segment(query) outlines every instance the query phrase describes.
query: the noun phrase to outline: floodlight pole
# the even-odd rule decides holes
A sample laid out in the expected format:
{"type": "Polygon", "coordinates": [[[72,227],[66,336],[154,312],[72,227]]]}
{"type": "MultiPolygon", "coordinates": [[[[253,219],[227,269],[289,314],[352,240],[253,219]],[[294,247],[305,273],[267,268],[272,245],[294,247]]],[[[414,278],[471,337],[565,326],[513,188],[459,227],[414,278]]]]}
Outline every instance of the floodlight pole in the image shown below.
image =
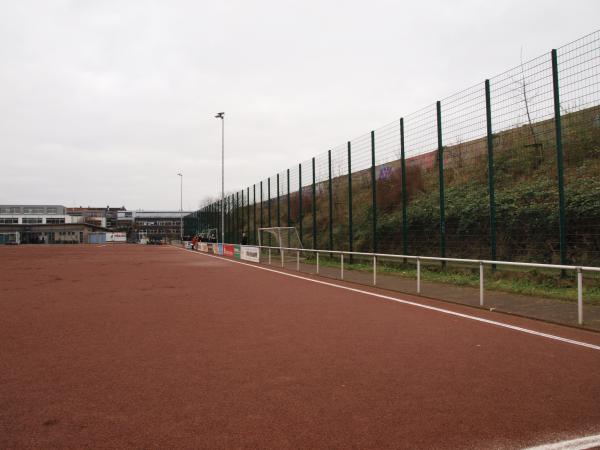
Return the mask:
{"type": "Polygon", "coordinates": [[[221,231],[222,243],[226,242],[225,241],[224,236],[224,224],[225,220],[224,203],[224,116],[225,112],[220,112],[215,115],[215,118],[220,118],[222,122],[222,163],[222,184],[221,207],[221,231]]]}
{"type": "Polygon", "coordinates": [[[182,199],[182,186],[183,174],[181,173],[176,174],[180,177],[180,240],[183,241],[183,218],[182,199]]]}

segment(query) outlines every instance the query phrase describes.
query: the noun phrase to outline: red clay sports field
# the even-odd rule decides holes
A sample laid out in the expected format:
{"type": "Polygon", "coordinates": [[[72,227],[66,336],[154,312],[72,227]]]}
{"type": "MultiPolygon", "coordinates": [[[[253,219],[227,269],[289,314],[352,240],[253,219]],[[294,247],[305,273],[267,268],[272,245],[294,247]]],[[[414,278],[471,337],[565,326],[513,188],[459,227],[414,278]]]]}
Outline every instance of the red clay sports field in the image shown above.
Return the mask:
{"type": "Polygon", "coordinates": [[[218,449],[257,448],[297,449],[302,448],[519,448],[562,442],[543,448],[568,448],[564,441],[592,436],[590,442],[600,433],[600,334],[340,282],[320,279],[166,246],[109,245],[105,246],[25,246],[0,248],[0,448],[195,448],[218,449]]]}

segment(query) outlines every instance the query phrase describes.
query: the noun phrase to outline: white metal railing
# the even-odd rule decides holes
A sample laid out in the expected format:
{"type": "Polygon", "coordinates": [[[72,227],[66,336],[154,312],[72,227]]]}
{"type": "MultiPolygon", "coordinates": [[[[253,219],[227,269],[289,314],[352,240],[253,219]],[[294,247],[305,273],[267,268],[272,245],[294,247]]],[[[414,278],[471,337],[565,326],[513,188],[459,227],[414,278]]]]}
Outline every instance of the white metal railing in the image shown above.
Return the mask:
{"type": "Polygon", "coordinates": [[[268,263],[271,264],[271,250],[277,250],[280,254],[282,267],[284,267],[284,257],[286,252],[296,253],[296,270],[300,272],[300,252],[304,252],[316,254],[316,273],[320,274],[319,259],[320,254],[340,255],[340,278],[344,280],[344,255],[366,257],[372,258],[373,264],[373,286],[377,285],[377,258],[394,259],[410,259],[416,261],[417,275],[417,293],[421,294],[421,261],[453,262],[479,265],[479,304],[484,307],[484,293],[485,289],[484,266],[507,266],[565,270],[577,272],[577,292],[578,324],[583,325],[583,272],[600,272],[600,267],[563,265],[485,260],[449,258],[426,256],[403,255],[379,253],[355,252],[332,250],[306,249],[266,246],[256,246],[262,249],[268,249],[268,263]]]}

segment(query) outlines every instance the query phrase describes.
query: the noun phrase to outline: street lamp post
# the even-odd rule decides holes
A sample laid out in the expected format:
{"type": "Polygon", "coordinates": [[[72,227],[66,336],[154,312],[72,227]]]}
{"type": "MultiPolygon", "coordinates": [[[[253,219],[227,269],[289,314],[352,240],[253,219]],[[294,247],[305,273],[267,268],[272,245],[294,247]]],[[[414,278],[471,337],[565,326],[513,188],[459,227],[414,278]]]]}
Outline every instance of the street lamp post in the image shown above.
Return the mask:
{"type": "Polygon", "coordinates": [[[221,233],[222,243],[224,243],[224,213],[225,215],[224,208],[224,116],[225,112],[220,112],[215,115],[215,118],[220,118],[222,122],[222,163],[222,175],[221,210],[221,233]]]}
{"type": "Polygon", "coordinates": [[[182,188],[183,174],[181,173],[176,174],[180,177],[180,239],[183,243],[183,218],[182,199],[182,188]]]}

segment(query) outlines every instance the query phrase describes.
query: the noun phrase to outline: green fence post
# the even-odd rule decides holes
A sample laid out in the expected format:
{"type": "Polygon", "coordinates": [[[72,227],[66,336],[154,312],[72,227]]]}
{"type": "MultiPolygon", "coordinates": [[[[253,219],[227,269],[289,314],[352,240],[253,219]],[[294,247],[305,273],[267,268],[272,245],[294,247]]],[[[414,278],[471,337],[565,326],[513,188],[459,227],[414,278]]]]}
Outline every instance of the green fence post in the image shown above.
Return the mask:
{"type": "Polygon", "coordinates": [[[246,210],[247,218],[246,224],[247,232],[247,239],[249,244],[250,242],[250,192],[249,187],[247,187],[247,196],[246,194],[247,204],[246,210]]]}
{"type": "MultiPolygon", "coordinates": [[[[351,155],[351,143],[349,140],[347,143],[348,175],[348,217],[349,235],[348,233],[349,241],[349,251],[352,252],[353,250],[353,224],[352,201],[352,178],[351,155]]],[[[350,258],[352,261],[352,256],[350,258]]]]}
{"type": "Polygon", "coordinates": [[[239,200],[239,192],[236,192],[236,243],[240,244],[241,228],[242,228],[241,219],[243,218],[239,200]]]}
{"type": "Polygon", "coordinates": [[[400,133],[401,155],[401,170],[402,208],[402,233],[403,251],[404,255],[408,255],[408,230],[407,225],[408,221],[407,212],[407,194],[406,171],[405,145],[404,126],[404,121],[402,117],[400,120],[400,133]]]}
{"type": "Polygon", "coordinates": [[[272,224],[271,219],[271,191],[270,178],[269,176],[267,185],[268,199],[267,209],[268,211],[268,217],[267,224],[268,222],[268,227],[271,227],[272,224]]]}
{"type": "Polygon", "coordinates": [[[287,169],[287,226],[291,228],[291,205],[290,186],[290,169],[287,169]]]}
{"type": "Polygon", "coordinates": [[[233,241],[234,229],[234,225],[233,204],[233,195],[232,193],[229,197],[228,195],[229,203],[229,233],[228,242],[232,243],[233,241]]]}
{"type": "Polygon", "coordinates": [[[299,185],[298,206],[299,204],[298,211],[299,234],[300,242],[303,243],[303,211],[302,180],[302,166],[303,165],[299,164],[299,185]]]}
{"type": "Polygon", "coordinates": [[[317,249],[317,222],[316,213],[317,215],[316,206],[316,185],[315,162],[315,156],[312,159],[312,223],[313,245],[313,249],[317,249]]]}
{"type": "MultiPolygon", "coordinates": [[[[488,182],[489,198],[490,220],[490,236],[491,258],[494,262],[497,258],[496,223],[495,185],[494,180],[494,165],[493,140],[492,121],[491,102],[490,83],[489,79],[485,79],[485,86],[486,112],[487,140],[488,166],[488,182]]],[[[492,264],[492,270],[496,270],[496,265],[492,264]]]]}
{"type": "MultiPolygon", "coordinates": [[[[566,231],[565,208],[564,177],[563,149],[560,105],[559,86],[558,69],[557,50],[553,49],[551,53],[552,65],[553,88],[556,144],[558,183],[559,199],[559,227],[560,249],[560,264],[567,264],[566,249],[566,231]]],[[[562,274],[564,277],[564,270],[562,274]]]]}
{"type": "Polygon", "coordinates": [[[253,232],[252,237],[253,241],[252,242],[256,245],[258,241],[257,241],[256,210],[256,184],[253,184],[253,232]]]}
{"type": "Polygon", "coordinates": [[[276,205],[277,221],[277,226],[279,227],[281,226],[280,221],[280,176],[278,172],[276,177],[277,187],[277,201],[276,205]]]}
{"type": "Polygon", "coordinates": [[[264,224],[263,223],[263,183],[261,180],[260,185],[260,219],[259,224],[260,222],[260,228],[263,228],[264,224]]]}
{"type": "Polygon", "coordinates": [[[376,180],[375,157],[375,132],[371,130],[371,157],[372,163],[371,167],[372,201],[372,244],[373,252],[376,253],[378,252],[377,219],[377,208],[376,185],[377,181],[376,180]]]}
{"type": "Polygon", "coordinates": [[[238,239],[238,243],[241,243],[243,231],[244,229],[244,195],[243,189],[239,191],[240,193],[239,214],[239,226],[238,239]]]}
{"type": "MultiPolygon", "coordinates": [[[[442,134],[441,107],[441,102],[437,101],[436,105],[437,115],[437,129],[439,173],[439,191],[440,213],[440,237],[441,257],[446,257],[446,238],[445,215],[445,203],[444,180],[444,152],[442,134]]],[[[444,260],[441,265],[445,268],[446,264],[444,260]]]]}
{"type": "Polygon", "coordinates": [[[331,251],[333,248],[333,212],[332,189],[332,176],[331,153],[331,149],[328,152],[328,197],[329,219],[328,227],[329,235],[329,250],[331,251]]]}

